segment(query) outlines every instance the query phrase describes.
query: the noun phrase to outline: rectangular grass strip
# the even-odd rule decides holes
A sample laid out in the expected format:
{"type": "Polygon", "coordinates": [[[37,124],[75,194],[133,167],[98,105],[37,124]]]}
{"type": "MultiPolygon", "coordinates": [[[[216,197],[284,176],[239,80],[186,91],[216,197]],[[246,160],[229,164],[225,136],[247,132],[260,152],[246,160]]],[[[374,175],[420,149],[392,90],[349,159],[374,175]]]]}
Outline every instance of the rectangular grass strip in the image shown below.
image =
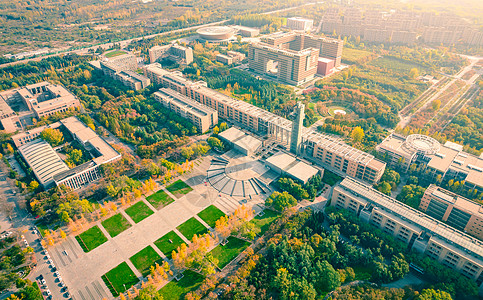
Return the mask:
{"type": "Polygon", "coordinates": [[[222,269],[235,258],[251,244],[246,241],[230,236],[228,239],[228,243],[223,246],[221,244],[216,247],[210,252],[214,258],[218,260],[218,268],[222,269]]]}
{"type": "Polygon", "coordinates": [[[190,270],[186,270],[183,274],[184,276],[179,281],[173,280],[168,283],[162,288],[159,291],[163,298],[164,299],[176,300],[177,299],[183,299],[186,294],[197,289],[201,284],[204,278],[204,276],[195,272],[190,270]]]}
{"type": "Polygon", "coordinates": [[[180,198],[184,195],[187,194],[193,190],[192,188],[183,181],[181,180],[179,180],[166,187],[166,189],[178,198],[180,198]]]}
{"type": "Polygon", "coordinates": [[[198,214],[199,217],[204,221],[211,227],[214,228],[215,226],[216,221],[223,216],[225,216],[225,213],[224,213],[219,209],[213,205],[210,205],[198,214]]]}
{"type": "Polygon", "coordinates": [[[125,211],[132,219],[135,223],[138,223],[154,213],[143,201],[139,201],[125,210],[125,211]]]}
{"type": "Polygon", "coordinates": [[[84,252],[88,252],[94,249],[102,244],[108,240],[107,238],[100,229],[97,225],[96,225],[85,231],[77,236],[76,235],[76,239],[84,251],[84,252]]]}
{"type": "Polygon", "coordinates": [[[187,239],[191,241],[194,235],[197,234],[198,236],[208,232],[208,229],[201,223],[193,217],[192,217],[182,224],[177,227],[177,228],[187,239]]]}
{"type": "Polygon", "coordinates": [[[146,200],[158,210],[168,205],[175,201],[163,190],[159,190],[159,191],[147,197],[146,200]]]}
{"type": "Polygon", "coordinates": [[[116,236],[127,229],[131,227],[131,225],[127,219],[120,213],[117,214],[101,222],[102,226],[106,229],[111,237],[115,237],[116,236]]]}
{"type": "Polygon", "coordinates": [[[267,209],[266,209],[263,216],[258,216],[258,215],[250,221],[252,223],[261,230],[260,235],[263,235],[269,228],[271,223],[280,216],[280,214],[274,211],[267,209]]]}
{"type": "Polygon", "coordinates": [[[122,263],[108,272],[102,276],[103,281],[104,281],[114,297],[116,297],[121,293],[128,289],[132,286],[136,284],[139,280],[135,274],[130,268],[126,262],[122,262],[122,263]]]}
{"type": "Polygon", "coordinates": [[[150,272],[150,267],[156,263],[162,266],[162,261],[163,261],[161,257],[151,246],[147,246],[147,247],[143,249],[131,257],[130,260],[136,268],[143,276],[147,276],[150,272]]]}
{"type": "Polygon", "coordinates": [[[184,243],[183,239],[177,235],[174,231],[170,231],[162,237],[154,242],[154,243],[159,249],[162,252],[169,258],[171,258],[172,252],[174,250],[175,250],[184,243]]]}

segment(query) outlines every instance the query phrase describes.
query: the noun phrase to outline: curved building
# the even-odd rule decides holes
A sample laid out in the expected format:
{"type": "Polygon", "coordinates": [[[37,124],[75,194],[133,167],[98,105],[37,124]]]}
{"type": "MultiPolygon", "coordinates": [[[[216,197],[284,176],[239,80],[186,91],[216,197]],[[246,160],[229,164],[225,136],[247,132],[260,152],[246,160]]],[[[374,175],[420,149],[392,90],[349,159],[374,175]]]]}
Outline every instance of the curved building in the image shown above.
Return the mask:
{"type": "Polygon", "coordinates": [[[210,41],[221,41],[230,39],[234,35],[235,31],[234,29],[226,26],[215,26],[211,27],[206,27],[198,29],[197,32],[202,39],[210,41]]]}

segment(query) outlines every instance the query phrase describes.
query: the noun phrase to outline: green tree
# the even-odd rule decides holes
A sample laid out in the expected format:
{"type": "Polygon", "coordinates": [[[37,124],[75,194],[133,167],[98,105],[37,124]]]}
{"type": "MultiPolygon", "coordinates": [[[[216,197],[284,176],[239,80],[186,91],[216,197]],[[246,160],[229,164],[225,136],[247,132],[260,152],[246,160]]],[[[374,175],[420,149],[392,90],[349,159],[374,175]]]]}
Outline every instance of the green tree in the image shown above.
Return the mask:
{"type": "Polygon", "coordinates": [[[64,139],[62,132],[58,129],[46,128],[41,132],[40,137],[46,141],[54,147],[59,145],[63,143],[64,139]]]}
{"type": "Polygon", "coordinates": [[[318,273],[316,287],[322,291],[327,292],[331,291],[340,286],[341,282],[340,281],[340,275],[327,261],[323,260],[323,261],[317,263],[316,266],[318,273]]]}
{"type": "Polygon", "coordinates": [[[277,192],[273,192],[271,196],[267,198],[266,203],[268,206],[273,205],[273,208],[279,211],[282,211],[286,209],[294,206],[297,204],[297,200],[291,195],[287,192],[286,191],[281,193],[277,192]]]}
{"type": "Polygon", "coordinates": [[[34,180],[30,182],[29,186],[29,190],[32,192],[38,189],[39,185],[40,184],[36,181],[34,180]]]}
{"type": "Polygon", "coordinates": [[[82,162],[83,156],[83,154],[81,150],[77,149],[73,149],[73,150],[69,152],[67,156],[68,156],[67,160],[71,161],[72,163],[76,165],[82,162]]]}
{"type": "Polygon", "coordinates": [[[444,291],[431,289],[424,289],[416,299],[419,300],[452,300],[452,298],[450,294],[444,291]]]}
{"type": "Polygon", "coordinates": [[[392,188],[390,183],[383,181],[377,185],[377,190],[387,195],[390,195],[391,193],[392,188]]]}

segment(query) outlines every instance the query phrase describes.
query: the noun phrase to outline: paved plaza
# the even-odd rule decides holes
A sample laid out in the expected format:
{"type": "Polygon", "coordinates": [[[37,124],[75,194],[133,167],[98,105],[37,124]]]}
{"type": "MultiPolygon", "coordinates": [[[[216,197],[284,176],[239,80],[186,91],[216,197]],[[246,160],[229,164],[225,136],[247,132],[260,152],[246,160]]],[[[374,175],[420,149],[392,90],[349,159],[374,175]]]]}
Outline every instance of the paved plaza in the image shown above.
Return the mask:
{"type": "Polygon", "coordinates": [[[90,300],[106,298],[114,298],[100,277],[121,263],[126,262],[139,278],[143,277],[132,264],[129,258],[150,244],[160,256],[166,259],[165,255],[154,245],[154,241],[173,230],[187,242],[185,238],[175,228],[193,216],[205,226],[209,226],[196,215],[205,208],[213,204],[225,213],[232,213],[242,202],[253,206],[256,212],[262,209],[260,205],[268,195],[255,195],[251,197],[232,197],[225,194],[221,194],[208,183],[206,179],[207,170],[211,164],[213,157],[209,156],[196,161],[194,171],[180,177],[194,190],[179,199],[164,189],[176,201],[158,211],[143,198],[143,200],[155,213],[135,225],[132,220],[123,210],[119,210],[132,226],[112,239],[102,226],[100,220],[96,223],[109,240],[86,254],[72,235],[66,241],[48,250],[60,273],[75,299],[90,300]]]}

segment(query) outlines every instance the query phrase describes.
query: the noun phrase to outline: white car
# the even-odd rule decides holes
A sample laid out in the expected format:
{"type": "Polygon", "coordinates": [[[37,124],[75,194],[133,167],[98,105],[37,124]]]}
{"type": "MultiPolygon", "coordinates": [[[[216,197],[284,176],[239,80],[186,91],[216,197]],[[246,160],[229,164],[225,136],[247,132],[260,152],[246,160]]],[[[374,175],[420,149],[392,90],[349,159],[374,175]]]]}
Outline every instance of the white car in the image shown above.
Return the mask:
{"type": "Polygon", "coordinates": [[[53,267],[53,261],[50,259],[48,259],[48,263],[52,265],[53,267]]]}

